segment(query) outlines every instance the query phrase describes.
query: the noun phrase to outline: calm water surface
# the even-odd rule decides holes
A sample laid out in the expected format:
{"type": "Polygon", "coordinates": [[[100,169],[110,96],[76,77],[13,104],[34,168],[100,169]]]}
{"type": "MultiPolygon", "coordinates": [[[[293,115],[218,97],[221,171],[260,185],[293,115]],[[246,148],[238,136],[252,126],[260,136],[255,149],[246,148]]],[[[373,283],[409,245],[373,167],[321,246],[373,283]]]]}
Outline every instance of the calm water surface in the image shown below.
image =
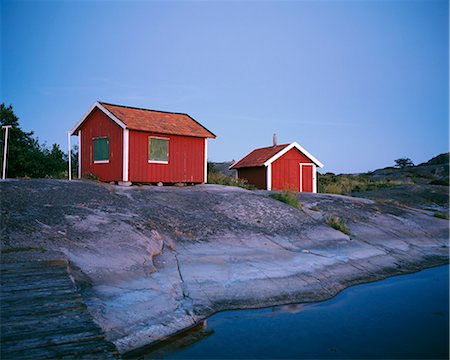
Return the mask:
{"type": "Polygon", "coordinates": [[[397,276],[378,282],[360,285],[347,289],[334,298],[324,302],[283,306],[254,310],[227,311],[215,314],[206,321],[204,325],[157,347],[150,348],[139,355],[141,359],[163,358],[167,359],[268,358],[321,359],[325,358],[354,359],[378,358],[387,359],[395,358],[414,359],[449,358],[449,265],[425,270],[414,274],[397,276]]]}

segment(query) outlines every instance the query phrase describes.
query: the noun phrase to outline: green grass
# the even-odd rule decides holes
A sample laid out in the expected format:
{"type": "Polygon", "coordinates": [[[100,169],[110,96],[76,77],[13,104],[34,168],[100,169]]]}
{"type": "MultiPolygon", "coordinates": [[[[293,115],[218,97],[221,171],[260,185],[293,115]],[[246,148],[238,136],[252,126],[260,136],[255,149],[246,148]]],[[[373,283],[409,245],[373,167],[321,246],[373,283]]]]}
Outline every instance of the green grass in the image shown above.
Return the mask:
{"type": "Polygon", "coordinates": [[[434,217],[448,220],[450,219],[449,214],[449,212],[447,211],[437,211],[434,213],[434,217]]]}
{"type": "Polygon", "coordinates": [[[212,171],[208,173],[208,183],[211,184],[216,184],[230,186],[234,186],[252,190],[257,189],[252,185],[248,184],[246,180],[234,178],[235,177],[228,176],[224,174],[219,172],[212,171]]]}
{"type": "Polygon", "coordinates": [[[336,175],[332,173],[326,173],[324,174],[318,174],[318,192],[322,193],[343,194],[350,194],[353,192],[359,192],[379,190],[379,189],[396,186],[405,183],[405,182],[393,180],[373,180],[368,174],[357,174],[359,175],[344,174],[336,175]]]}
{"type": "Polygon", "coordinates": [[[3,254],[21,252],[30,251],[41,252],[45,252],[46,250],[42,248],[24,247],[12,247],[10,248],[2,249],[1,252],[3,254]]]}
{"type": "Polygon", "coordinates": [[[96,175],[92,173],[88,172],[88,173],[83,174],[83,179],[92,180],[98,181],[99,179],[100,178],[96,175]]]}
{"type": "Polygon", "coordinates": [[[350,235],[350,232],[348,228],[347,224],[345,220],[335,215],[330,215],[326,220],[327,224],[331,226],[332,228],[341,232],[347,235],[350,235]]]}
{"type": "Polygon", "coordinates": [[[430,182],[428,183],[431,185],[440,185],[449,186],[449,179],[447,178],[445,179],[437,179],[430,182]]]}
{"type": "Polygon", "coordinates": [[[284,191],[280,193],[273,193],[269,195],[270,197],[274,199],[285,203],[296,208],[301,208],[301,204],[299,203],[295,193],[294,193],[290,191],[284,191]]]}

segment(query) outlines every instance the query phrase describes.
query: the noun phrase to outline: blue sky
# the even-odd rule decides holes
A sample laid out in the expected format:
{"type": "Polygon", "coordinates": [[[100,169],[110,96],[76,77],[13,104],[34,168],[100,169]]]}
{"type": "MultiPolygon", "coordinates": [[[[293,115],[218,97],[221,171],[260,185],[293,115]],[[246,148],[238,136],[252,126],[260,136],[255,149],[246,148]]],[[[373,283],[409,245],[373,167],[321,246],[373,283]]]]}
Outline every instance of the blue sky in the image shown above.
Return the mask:
{"type": "Polygon", "coordinates": [[[324,172],[363,172],[394,164],[394,158],[409,157],[417,164],[448,150],[449,96],[449,9],[447,1],[433,0],[415,1],[254,1],[250,2],[112,1],[1,1],[2,102],[12,104],[24,130],[33,130],[40,141],[59,144],[66,150],[66,132],[76,123],[95,100],[155,109],[188,113],[216,134],[218,139],[209,141],[209,160],[216,161],[239,159],[255,148],[271,145],[273,133],[277,133],[279,144],[296,141],[325,164],[324,172]]]}

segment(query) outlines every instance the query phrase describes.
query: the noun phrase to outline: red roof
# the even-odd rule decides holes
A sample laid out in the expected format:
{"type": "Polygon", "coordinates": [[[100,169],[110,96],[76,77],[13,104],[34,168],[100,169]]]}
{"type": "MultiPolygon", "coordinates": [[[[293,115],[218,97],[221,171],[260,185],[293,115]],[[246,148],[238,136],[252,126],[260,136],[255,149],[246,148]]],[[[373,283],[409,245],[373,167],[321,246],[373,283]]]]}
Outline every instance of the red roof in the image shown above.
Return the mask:
{"type": "Polygon", "coordinates": [[[246,167],[252,167],[263,166],[265,162],[271,158],[279,152],[288,146],[290,144],[283,144],[281,145],[273,146],[256,149],[230,167],[234,169],[246,167]]]}
{"type": "Polygon", "coordinates": [[[217,137],[211,132],[187,114],[144,109],[99,102],[99,104],[105,108],[121,121],[131,130],[135,130],[167,134],[209,138],[217,137]]]}

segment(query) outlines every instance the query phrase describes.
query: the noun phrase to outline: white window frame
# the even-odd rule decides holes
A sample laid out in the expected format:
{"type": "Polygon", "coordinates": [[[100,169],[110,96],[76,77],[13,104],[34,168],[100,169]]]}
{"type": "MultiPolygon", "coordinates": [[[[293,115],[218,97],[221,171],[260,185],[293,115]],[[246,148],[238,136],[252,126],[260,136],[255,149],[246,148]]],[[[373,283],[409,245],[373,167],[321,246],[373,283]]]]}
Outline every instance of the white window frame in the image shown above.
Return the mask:
{"type": "Polygon", "coordinates": [[[93,154],[92,152],[93,159],[93,163],[96,164],[105,164],[110,162],[110,150],[108,156],[108,160],[95,160],[95,149],[94,140],[99,139],[108,139],[109,141],[109,137],[107,136],[102,136],[98,137],[94,137],[92,138],[93,154]]]}
{"type": "Polygon", "coordinates": [[[169,154],[170,156],[169,150],[169,146],[170,138],[164,137],[152,136],[148,136],[147,143],[147,155],[148,163],[157,164],[169,164],[169,154]],[[150,154],[149,153],[148,143],[150,138],[154,139],[158,139],[167,140],[168,142],[168,160],[166,161],[151,160],[149,159],[148,158],[150,154]]]}

